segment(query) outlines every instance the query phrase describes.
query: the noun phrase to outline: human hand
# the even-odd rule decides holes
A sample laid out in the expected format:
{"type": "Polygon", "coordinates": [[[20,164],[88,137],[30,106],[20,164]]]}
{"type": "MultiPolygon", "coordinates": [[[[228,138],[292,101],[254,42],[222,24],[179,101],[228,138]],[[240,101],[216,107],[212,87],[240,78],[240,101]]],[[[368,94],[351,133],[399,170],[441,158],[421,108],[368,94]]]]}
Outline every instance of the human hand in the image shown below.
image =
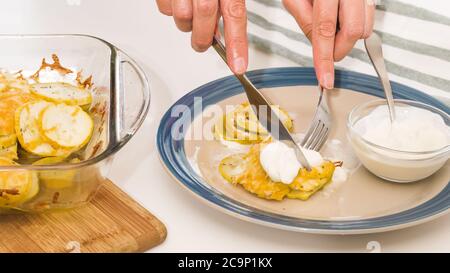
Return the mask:
{"type": "Polygon", "coordinates": [[[161,13],[169,16],[173,16],[176,26],[183,32],[192,32],[191,37],[191,47],[198,52],[204,52],[211,46],[213,38],[217,31],[217,25],[220,17],[223,17],[224,25],[224,37],[227,50],[227,62],[234,73],[241,74],[245,73],[248,65],[248,59],[247,22],[245,0],[157,0],[158,7],[161,13]]]}
{"type": "Polygon", "coordinates": [[[334,86],[334,62],[342,60],[351,50],[359,39],[363,39],[369,37],[373,30],[375,5],[373,0],[283,0],[283,3],[286,8],[295,19],[302,30],[311,42],[312,42],[314,65],[319,82],[325,89],[332,89],[334,86]],[[339,29],[337,29],[337,22],[339,22],[339,29]]]}

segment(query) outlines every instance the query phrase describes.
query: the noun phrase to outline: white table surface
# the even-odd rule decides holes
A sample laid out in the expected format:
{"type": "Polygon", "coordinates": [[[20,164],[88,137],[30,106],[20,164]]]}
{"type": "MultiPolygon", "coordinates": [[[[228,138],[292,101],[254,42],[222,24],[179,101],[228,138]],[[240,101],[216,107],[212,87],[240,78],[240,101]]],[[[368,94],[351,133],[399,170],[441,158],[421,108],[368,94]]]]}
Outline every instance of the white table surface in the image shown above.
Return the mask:
{"type": "MultiPolygon", "coordinates": [[[[313,235],[277,230],[242,221],[217,211],[205,205],[180,187],[166,172],[160,163],[155,145],[155,135],[160,118],[166,109],[185,93],[209,81],[228,75],[229,71],[212,51],[202,54],[194,53],[190,47],[190,35],[177,31],[171,18],[159,15],[154,0],[17,0],[3,1],[0,11],[0,32],[5,34],[74,33],[90,34],[106,39],[126,51],[140,63],[149,76],[152,89],[152,100],[150,113],[140,131],[116,156],[110,176],[116,183],[166,224],[168,231],[167,241],[149,252],[200,252],[345,252],[349,251],[368,252],[366,248],[369,241],[378,241],[382,252],[413,251],[435,252],[439,251],[450,252],[450,214],[420,226],[385,233],[353,236],[331,236],[313,235]]],[[[251,69],[280,66],[294,66],[295,64],[284,58],[267,55],[250,48],[251,69]]]]}

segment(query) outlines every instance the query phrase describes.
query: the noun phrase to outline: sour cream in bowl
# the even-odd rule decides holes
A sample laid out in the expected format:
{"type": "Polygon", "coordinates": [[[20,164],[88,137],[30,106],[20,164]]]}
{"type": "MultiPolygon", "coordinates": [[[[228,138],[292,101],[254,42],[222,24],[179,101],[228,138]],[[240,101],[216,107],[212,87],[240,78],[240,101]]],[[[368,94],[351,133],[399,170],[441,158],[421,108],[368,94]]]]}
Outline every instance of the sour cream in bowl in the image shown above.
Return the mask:
{"type": "Polygon", "coordinates": [[[366,168],[375,175],[387,180],[397,182],[411,182],[423,179],[435,173],[446,163],[450,155],[450,118],[448,114],[432,106],[418,102],[403,100],[395,100],[396,116],[395,122],[391,123],[387,106],[385,100],[375,100],[355,107],[349,116],[347,121],[348,137],[355,153],[366,168]]]}

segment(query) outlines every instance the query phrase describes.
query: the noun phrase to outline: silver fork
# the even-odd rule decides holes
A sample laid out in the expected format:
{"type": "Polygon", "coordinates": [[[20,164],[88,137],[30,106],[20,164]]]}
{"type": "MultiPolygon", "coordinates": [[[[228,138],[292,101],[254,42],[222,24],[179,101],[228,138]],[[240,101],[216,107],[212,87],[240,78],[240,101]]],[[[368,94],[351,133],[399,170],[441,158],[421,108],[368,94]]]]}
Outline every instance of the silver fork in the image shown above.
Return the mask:
{"type": "Polygon", "coordinates": [[[327,102],[327,93],[319,84],[320,95],[319,100],[314,118],[302,141],[301,146],[307,149],[319,151],[325,143],[328,137],[331,127],[331,116],[329,108],[327,102]]]}

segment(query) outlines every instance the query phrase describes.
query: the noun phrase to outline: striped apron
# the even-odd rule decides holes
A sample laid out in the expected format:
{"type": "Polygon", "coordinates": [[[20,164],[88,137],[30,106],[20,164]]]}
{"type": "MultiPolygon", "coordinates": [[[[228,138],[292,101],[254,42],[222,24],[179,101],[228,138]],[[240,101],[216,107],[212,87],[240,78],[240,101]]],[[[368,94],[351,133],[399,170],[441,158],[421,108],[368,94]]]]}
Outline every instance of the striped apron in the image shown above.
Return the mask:
{"type": "MultiPolygon", "coordinates": [[[[378,2],[375,20],[374,31],[382,37],[384,43],[383,47],[387,66],[391,80],[408,85],[450,103],[450,0],[386,0],[378,2]]],[[[309,41],[303,34],[297,25],[293,17],[284,9],[281,0],[247,0],[249,41],[257,48],[268,53],[280,55],[293,61],[301,66],[312,66],[312,49],[309,41]]],[[[359,41],[347,57],[336,64],[336,68],[376,75],[367,55],[366,55],[363,42],[359,41]]]]}

